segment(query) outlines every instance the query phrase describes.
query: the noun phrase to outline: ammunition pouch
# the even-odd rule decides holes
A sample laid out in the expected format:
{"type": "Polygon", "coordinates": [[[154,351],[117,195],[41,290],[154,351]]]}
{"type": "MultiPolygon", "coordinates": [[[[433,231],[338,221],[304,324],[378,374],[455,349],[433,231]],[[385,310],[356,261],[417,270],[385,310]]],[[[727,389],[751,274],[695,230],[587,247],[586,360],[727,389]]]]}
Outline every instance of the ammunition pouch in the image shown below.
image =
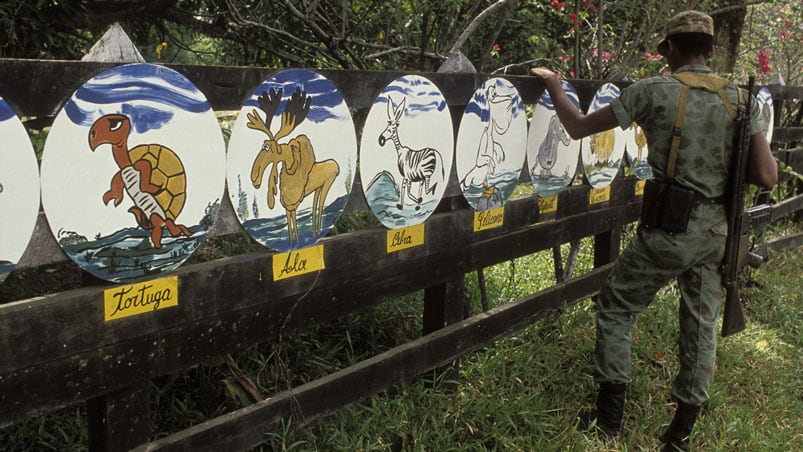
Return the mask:
{"type": "Polygon", "coordinates": [[[643,226],[649,228],[656,228],[671,234],[686,232],[692,210],[696,203],[696,192],[671,183],[659,182],[652,179],[645,182],[641,215],[640,219],[643,226]]]}

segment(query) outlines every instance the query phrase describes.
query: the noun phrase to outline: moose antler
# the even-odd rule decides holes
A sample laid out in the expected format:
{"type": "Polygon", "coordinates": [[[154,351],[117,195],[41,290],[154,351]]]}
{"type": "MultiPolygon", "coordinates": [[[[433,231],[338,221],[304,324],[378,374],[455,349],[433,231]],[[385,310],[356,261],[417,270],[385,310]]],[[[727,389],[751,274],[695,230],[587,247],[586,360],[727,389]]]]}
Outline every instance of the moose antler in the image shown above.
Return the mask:
{"type": "Polygon", "coordinates": [[[276,141],[290,134],[306,117],[311,105],[311,98],[307,96],[305,91],[301,91],[300,87],[296,87],[295,91],[290,97],[281,116],[282,120],[280,130],[276,133],[275,137],[276,141]]]}
{"type": "Polygon", "coordinates": [[[266,118],[263,122],[255,108],[246,116],[249,120],[247,124],[249,128],[262,131],[267,134],[270,139],[274,141],[274,137],[270,130],[270,124],[281,101],[283,89],[279,88],[277,92],[273,87],[268,94],[265,90],[258,98],[258,102],[261,110],[265,111],[266,118]]]}
{"type": "Polygon", "coordinates": [[[274,115],[281,101],[283,92],[283,88],[279,88],[277,92],[274,88],[271,88],[269,94],[263,91],[261,95],[257,98],[261,109],[265,112],[268,122],[266,123],[270,126],[270,122],[274,115]]]}

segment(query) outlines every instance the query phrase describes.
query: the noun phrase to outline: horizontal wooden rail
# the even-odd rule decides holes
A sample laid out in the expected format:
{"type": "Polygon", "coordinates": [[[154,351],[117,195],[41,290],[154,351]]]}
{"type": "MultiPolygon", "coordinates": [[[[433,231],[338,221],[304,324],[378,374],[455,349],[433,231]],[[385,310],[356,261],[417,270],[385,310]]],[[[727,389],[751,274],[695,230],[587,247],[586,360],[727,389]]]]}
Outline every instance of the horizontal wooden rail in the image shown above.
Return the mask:
{"type": "Polygon", "coordinates": [[[178,433],[140,446],[135,450],[144,451],[167,450],[203,451],[230,450],[246,450],[264,442],[266,433],[279,432],[283,421],[292,420],[293,425],[303,425],[346,406],[375,394],[386,388],[447,364],[467,353],[488,345],[531,324],[533,320],[546,313],[592,296],[597,293],[604,279],[612,269],[612,264],[594,270],[587,274],[466,319],[315,381],[297,387],[241,409],[207,421],[178,433]]]}
{"type": "Polygon", "coordinates": [[[426,224],[426,246],[389,254],[385,253],[387,230],[368,230],[325,239],[326,271],[275,282],[271,279],[272,252],[230,258],[184,267],[175,272],[179,280],[180,306],[158,311],[158,315],[145,315],[103,322],[103,292],[115,285],[95,286],[0,306],[0,343],[4,357],[0,365],[0,426],[11,424],[22,416],[49,411],[54,408],[84,401],[129,386],[143,383],[156,376],[176,372],[199,361],[245,347],[375,304],[377,300],[397,296],[450,280],[470,271],[614,229],[637,220],[639,202],[634,200],[632,179],[616,182],[610,206],[591,209],[587,205],[588,188],[580,186],[565,192],[566,207],[586,211],[533,225],[538,212],[535,197],[515,201],[506,208],[505,226],[496,231],[472,232],[473,211],[463,210],[433,215],[426,224]],[[32,336],[31,331],[48,331],[47,335],[32,336]]]}

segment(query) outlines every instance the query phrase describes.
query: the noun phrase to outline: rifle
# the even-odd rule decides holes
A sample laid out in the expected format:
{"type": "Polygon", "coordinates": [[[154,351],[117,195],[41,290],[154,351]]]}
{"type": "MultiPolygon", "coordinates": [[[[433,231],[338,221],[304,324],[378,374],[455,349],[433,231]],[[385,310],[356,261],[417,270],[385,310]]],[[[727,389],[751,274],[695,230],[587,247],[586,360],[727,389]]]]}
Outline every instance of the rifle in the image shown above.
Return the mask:
{"type": "Polygon", "coordinates": [[[727,214],[728,232],[724,257],[721,269],[723,285],[726,291],[726,296],[721,334],[724,337],[744,331],[746,325],[740,297],[738,275],[745,264],[755,268],[765,261],[762,257],[749,251],[749,235],[750,229],[764,226],[771,221],[771,210],[769,205],[764,204],[745,209],[745,196],[747,187],[746,174],[750,137],[749,127],[753,98],[754,77],[750,76],[748,85],[745,106],[739,105],[735,121],[734,152],[727,192],[727,214]]]}

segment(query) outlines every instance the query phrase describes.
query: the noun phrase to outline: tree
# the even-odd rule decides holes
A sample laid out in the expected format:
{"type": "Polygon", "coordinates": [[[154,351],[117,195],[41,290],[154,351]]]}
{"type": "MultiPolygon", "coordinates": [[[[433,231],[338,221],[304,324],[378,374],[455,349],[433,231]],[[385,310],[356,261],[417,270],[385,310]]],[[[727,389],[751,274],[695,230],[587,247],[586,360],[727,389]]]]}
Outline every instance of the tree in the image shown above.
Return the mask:
{"type": "Polygon", "coordinates": [[[735,75],[744,80],[749,75],[758,75],[760,82],[766,83],[778,76],[788,84],[799,85],[803,83],[803,25],[803,5],[798,1],[769,1],[750,6],[746,18],[742,42],[735,71],[735,75]]]}
{"type": "Polygon", "coordinates": [[[746,0],[721,0],[715,3],[717,8],[711,13],[714,20],[715,36],[715,41],[717,44],[717,51],[714,58],[712,59],[711,66],[714,71],[728,74],[733,73],[739,53],[739,47],[747,9],[746,0]]]}
{"type": "MultiPolygon", "coordinates": [[[[747,13],[746,0],[447,0],[441,1],[419,0],[82,0],[8,0],[0,4],[0,57],[79,59],[112,23],[119,22],[147,60],[173,63],[434,71],[458,48],[482,72],[524,73],[533,64],[549,64],[573,78],[637,78],[666,70],[664,63],[654,52],[668,17],[684,9],[693,8],[711,12],[717,24],[718,56],[713,63],[717,72],[743,72],[742,26],[747,13]]],[[[748,34],[763,36],[750,42],[749,46],[764,46],[747,55],[755,66],[755,52],[769,48],[769,59],[782,58],[789,74],[797,73],[794,39],[789,37],[801,28],[800,2],[770,0],[749,8],[748,34]],[[789,13],[786,37],[777,35],[781,11],[789,13]],[[774,36],[768,26],[776,26],[774,36]]]]}
{"type": "MultiPolygon", "coordinates": [[[[177,1],[105,0],[88,0],[65,2],[41,0],[35,5],[25,0],[13,0],[3,4],[0,10],[7,34],[0,45],[3,57],[77,59],[111,23],[120,22],[143,53],[155,59],[157,46],[161,45],[159,57],[164,61],[191,63],[208,63],[227,64],[365,69],[405,68],[434,71],[446,57],[459,35],[479,13],[490,5],[516,4],[520,0],[463,0],[436,2],[421,0],[355,1],[287,0],[181,0],[177,1]]],[[[507,7],[503,13],[509,15],[513,8],[507,7]]],[[[468,47],[474,46],[472,35],[469,40],[468,47]]]]}

